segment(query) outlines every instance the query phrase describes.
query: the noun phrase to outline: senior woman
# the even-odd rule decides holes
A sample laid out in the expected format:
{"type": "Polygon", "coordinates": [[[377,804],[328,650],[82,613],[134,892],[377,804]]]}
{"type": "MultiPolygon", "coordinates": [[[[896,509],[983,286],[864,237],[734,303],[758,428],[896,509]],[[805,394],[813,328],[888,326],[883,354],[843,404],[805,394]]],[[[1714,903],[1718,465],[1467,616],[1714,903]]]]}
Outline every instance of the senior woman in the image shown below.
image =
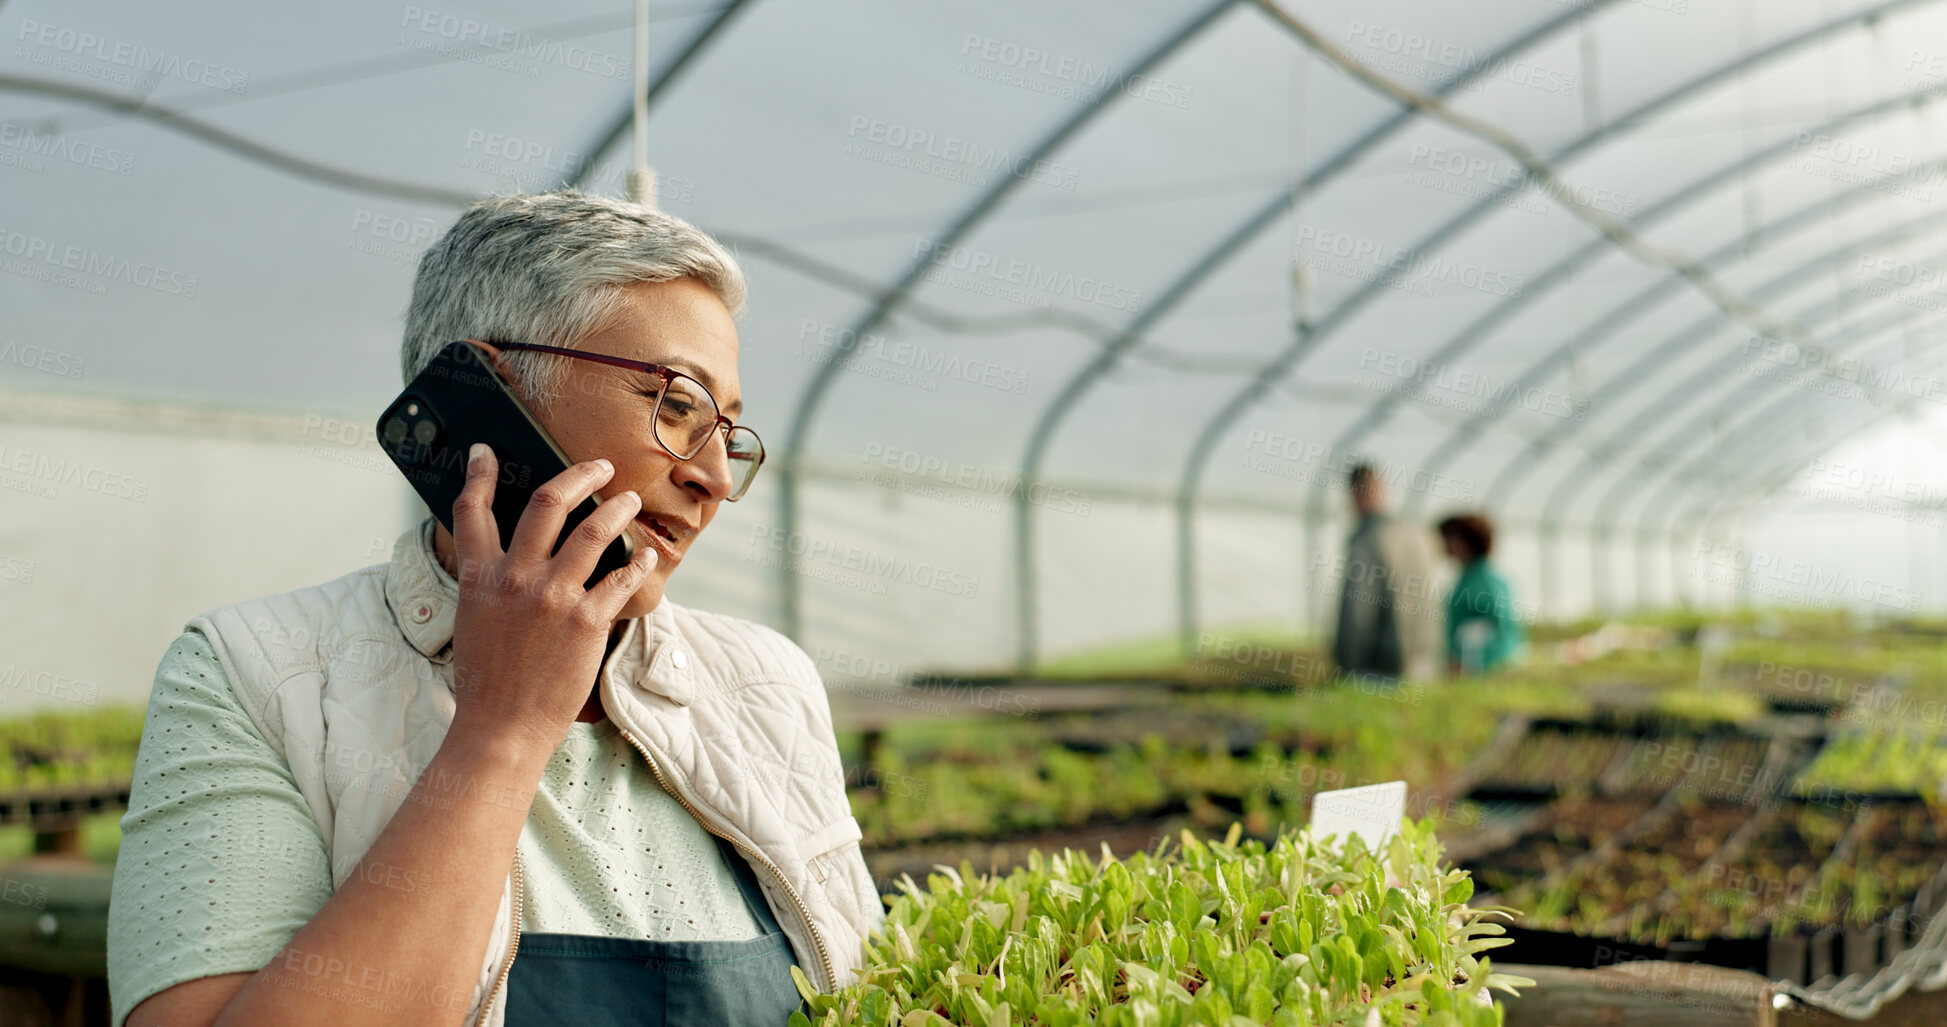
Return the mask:
{"type": "Polygon", "coordinates": [[[575,464],[536,492],[504,552],[490,506],[499,466],[492,451],[476,446],[450,532],[430,516],[398,537],[389,561],[307,589],[219,608],[192,619],[161,660],[142,738],[111,900],[108,955],[114,1027],[213,1025],[784,1024],[799,1004],[791,966],[825,991],[855,979],[865,936],[883,922],[883,907],[862,859],[822,684],[811,658],[781,634],[748,621],[678,606],[665,586],[698,535],[749,482],[728,454],[741,410],[736,327],[745,281],[728,251],[686,222],[638,205],[569,192],[481,200],[422,257],[406,319],[401,368],[408,381],[449,341],[475,339],[575,464]],[[657,430],[660,399],[682,389],[722,414],[698,449],[657,430]],[[584,589],[602,550],[625,530],[634,536],[636,560],[584,589]],[[599,489],[602,503],[551,556],[567,512],[599,489]]]}

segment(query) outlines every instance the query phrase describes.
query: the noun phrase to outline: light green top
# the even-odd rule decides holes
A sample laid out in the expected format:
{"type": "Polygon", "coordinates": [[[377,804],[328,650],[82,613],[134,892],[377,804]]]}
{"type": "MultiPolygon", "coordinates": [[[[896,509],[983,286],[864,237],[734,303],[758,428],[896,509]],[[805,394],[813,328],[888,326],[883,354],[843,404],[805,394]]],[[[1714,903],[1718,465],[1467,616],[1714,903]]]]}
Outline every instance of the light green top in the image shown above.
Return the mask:
{"type": "MultiPolygon", "coordinates": [[[[148,709],[113,883],[107,953],[113,1027],[122,1027],[131,1007],[153,994],[189,979],[262,968],[330,897],[333,888],[324,840],[288,768],[239,706],[206,639],[187,630],[170,647],[159,666],[148,709]]],[[[592,724],[576,723],[545,769],[517,847],[523,867],[523,931],[674,940],[748,940],[761,934],[713,838],[663,789],[612,720],[592,724]]]]}

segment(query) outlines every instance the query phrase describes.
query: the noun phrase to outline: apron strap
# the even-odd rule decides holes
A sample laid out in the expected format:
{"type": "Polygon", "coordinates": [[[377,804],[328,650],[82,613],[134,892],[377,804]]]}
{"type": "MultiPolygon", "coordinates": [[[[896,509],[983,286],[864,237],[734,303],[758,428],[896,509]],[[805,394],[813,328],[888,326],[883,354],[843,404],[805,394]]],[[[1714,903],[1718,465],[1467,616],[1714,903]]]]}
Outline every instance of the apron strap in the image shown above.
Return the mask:
{"type": "Polygon", "coordinates": [[[732,843],[720,836],[712,834],[723,856],[735,875],[739,889],[752,915],[765,935],[782,934],[782,929],[760,887],[753,868],[732,843]]]}

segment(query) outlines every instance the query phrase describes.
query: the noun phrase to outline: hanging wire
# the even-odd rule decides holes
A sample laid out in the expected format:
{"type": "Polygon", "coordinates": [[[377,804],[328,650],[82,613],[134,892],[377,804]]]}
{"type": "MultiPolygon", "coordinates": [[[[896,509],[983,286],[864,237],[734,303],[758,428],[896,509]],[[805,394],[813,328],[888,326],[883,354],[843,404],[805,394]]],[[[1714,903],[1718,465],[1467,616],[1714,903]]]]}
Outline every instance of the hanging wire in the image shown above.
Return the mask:
{"type": "Polygon", "coordinates": [[[627,180],[629,200],[652,207],[657,206],[657,183],[655,173],[647,161],[647,116],[649,80],[648,69],[648,0],[635,0],[635,28],[633,111],[633,164],[627,180]]]}
{"type": "Polygon", "coordinates": [[[1358,61],[1276,0],[1256,0],[1258,6],[1274,19],[1288,27],[1306,46],[1354,79],[1433,120],[1484,141],[1512,157],[1544,191],[1571,214],[1609,240],[1616,248],[1648,266],[1664,268],[1681,276],[1730,319],[1747,324],[1760,334],[1808,346],[1812,344],[1807,333],[1793,321],[1773,316],[1721,282],[1715,275],[1682,252],[1650,242],[1624,223],[1576,196],[1554,167],[1515,135],[1478,117],[1458,111],[1436,97],[1408,88],[1358,61]]]}

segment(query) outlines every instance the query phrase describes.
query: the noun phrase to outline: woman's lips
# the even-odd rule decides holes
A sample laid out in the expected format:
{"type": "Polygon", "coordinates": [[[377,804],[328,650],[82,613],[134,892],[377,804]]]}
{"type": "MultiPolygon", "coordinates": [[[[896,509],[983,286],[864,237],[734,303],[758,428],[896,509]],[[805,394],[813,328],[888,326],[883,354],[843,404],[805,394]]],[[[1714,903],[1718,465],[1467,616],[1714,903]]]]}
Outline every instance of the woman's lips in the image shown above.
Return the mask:
{"type": "Polygon", "coordinates": [[[657,530],[649,514],[638,514],[635,520],[642,524],[651,544],[658,552],[661,562],[666,565],[674,565],[682,560],[682,554],[657,530]]]}

